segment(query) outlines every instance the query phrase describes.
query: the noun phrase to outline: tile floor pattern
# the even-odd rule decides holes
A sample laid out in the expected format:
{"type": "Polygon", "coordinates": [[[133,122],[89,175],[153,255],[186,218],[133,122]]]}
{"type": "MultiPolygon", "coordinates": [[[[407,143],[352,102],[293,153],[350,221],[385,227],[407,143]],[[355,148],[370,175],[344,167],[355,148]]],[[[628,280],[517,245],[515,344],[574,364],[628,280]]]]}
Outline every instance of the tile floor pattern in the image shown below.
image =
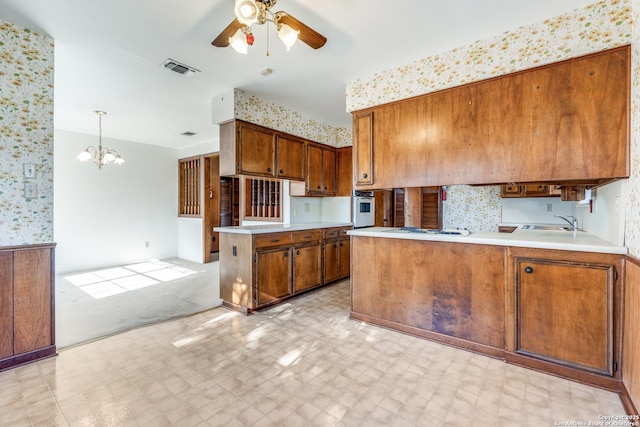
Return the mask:
{"type": "Polygon", "coordinates": [[[500,361],[348,319],[349,305],[349,282],[344,281],[247,318],[223,308],[138,329],[61,351],[58,357],[0,373],[0,426],[333,426],[553,426],[555,421],[597,421],[597,415],[623,415],[623,408],[616,394],[510,365],[500,361]]]}

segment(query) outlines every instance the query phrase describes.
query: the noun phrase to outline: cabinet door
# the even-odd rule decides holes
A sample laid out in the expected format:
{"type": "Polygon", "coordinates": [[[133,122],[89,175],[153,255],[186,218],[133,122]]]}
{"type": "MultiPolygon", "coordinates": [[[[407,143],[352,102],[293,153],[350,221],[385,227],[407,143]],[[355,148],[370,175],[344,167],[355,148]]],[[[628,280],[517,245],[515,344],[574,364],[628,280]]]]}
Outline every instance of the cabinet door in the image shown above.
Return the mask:
{"type": "Polygon", "coordinates": [[[17,250],[14,255],[14,353],[19,354],[43,348],[53,344],[52,317],[51,254],[50,249],[17,250]]]}
{"type": "Polygon", "coordinates": [[[613,265],[582,264],[557,261],[516,258],[517,330],[517,352],[600,373],[612,375],[613,301],[613,265]]]}
{"type": "Polygon", "coordinates": [[[338,279],[339,246],[338,241],[334,240],[334,241],[325,242],[324,247],[324,284],[329,283],[334,281],[338,279]]]}
{"type": "Polygon", "coordinates": [[[324,182],[323,179],[323,151],[319,146],[308,144],[307,149],[308,166],[307,175],[307,190],[311,193],[323,193],[324,182]]]}
{"type": "Polygon", "coordinates": [[[338,278],[342,278],[350,276],[350,238],[344,238],[339,240],[338,245],[339,253],[338,266],[339,264],[338,273],[338,278]]]}
{"type": "Polygon", "coordinates": [[[304,141],[292,138],[288,138],[278,135],[276,141],[276,176],[285,179],[304,181],[304,149],[305,145],[304,141]]]}
{"type": "Polygon", "coordinates": [[[261,306],[291,294],[291,249],[287,248],[273,251],[260,251],[256,252],[256,280],[257,306],[261,306]]]}
{"type": "Polygon", "coordinates": [[[318,286],[322,284],[321,244],[315,244],[309,246],[293,247],[293,275],[294,289],[295,293],[303,291],[318,286]]]}
{"type": "Polygon", "coordinates": [[[242,174],[266,176],[275,177],[274,164],[275,140],[275,136],[274,132],[268,129],[242,123],[238,125],[238,173],[242,174]]]}
{"type": "Polygon", "coordinates": [[[336,153],[334,149],[328,148],[322,148],[323,154],[323,190],[326,195],[336,195],[336,153]]]}
{"type": "Polygon", "coordinates": [[[0,360],[13,355],[13,263],[13,254],[10,252],[0,252],[0,360]]]}
{"type": "Polygon", "coordinates": [[[374,183],[373,176],[373,112],[354,115],[353,120],[353,157],[354,177],[355,185],[370,185],[374,183]]]}

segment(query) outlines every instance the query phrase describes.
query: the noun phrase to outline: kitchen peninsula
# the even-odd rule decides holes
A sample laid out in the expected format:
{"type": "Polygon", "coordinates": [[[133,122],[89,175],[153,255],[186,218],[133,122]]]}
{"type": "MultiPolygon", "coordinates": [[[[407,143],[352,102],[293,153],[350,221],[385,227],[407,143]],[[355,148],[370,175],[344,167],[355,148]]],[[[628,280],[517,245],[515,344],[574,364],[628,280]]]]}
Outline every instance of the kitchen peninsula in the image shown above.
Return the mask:
{"type": "Polygon", "coordinates": [[[353,318],[496,357],[515,364],[541,370],[613,390],[619,390],[621,291],[622,258],[627,252],[625,247],[615,246],[587,232],[520,230],[510,233],[481,233],[465,236],[406,232],[402,229],[377,227],[351,231],[352,265],[351,277],[353,318]]]}
{"type": "Polygon", "coordinates": [[[318,222],[320,223],[284,224],[220,227],[214,230],[220,232],[220,296],[225,306],[249,315],[254,311],[280,302],[289,298],[349,276],[350,270],[350,240],[346,233],[352,228],[350,223],[318,222]]]}

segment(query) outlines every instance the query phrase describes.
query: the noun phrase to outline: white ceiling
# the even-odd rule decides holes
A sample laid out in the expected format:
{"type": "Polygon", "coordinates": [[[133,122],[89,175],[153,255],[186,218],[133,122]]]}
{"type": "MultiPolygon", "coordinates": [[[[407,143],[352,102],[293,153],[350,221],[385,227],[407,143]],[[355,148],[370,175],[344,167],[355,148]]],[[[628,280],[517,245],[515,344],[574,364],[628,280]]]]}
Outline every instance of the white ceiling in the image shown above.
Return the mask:
{"type": "Polygon", "coordinates": [[[216,139],[218,130],[211,122],[211,98],[234,87],[338,128],[350,126],[350,115],[345,112],[345,88],[348,81],[486,38],[590,4],[593,0],[393,0],[280,0],[273,9],[285,11],[324,35],[329,39],[323,48],[315,50],[299,42],[288,52],[278,38],[272,25],[254,26],[256,41],[248,55],[237,54],[232,48],[219,49],[209,44],[233,19],[234,0],[0,0],[0,18],[51,36],[55,39],[55,129],[97,135],[97,118],[93,111],[101,108],[109,113],[103,120],[103,136],[179,149],[216,139]],[[201,70],[195,77],[187,78],[159,66],[168,57],[201,70]],[[260,72],[266,68],[274,69],[272,75],[264,78],[260,72]],[[197,132],[194,137],[181,136],[184,131],[197,132]],[[267,33],[270,44],[270,55],[266,56],[267,33]]]}

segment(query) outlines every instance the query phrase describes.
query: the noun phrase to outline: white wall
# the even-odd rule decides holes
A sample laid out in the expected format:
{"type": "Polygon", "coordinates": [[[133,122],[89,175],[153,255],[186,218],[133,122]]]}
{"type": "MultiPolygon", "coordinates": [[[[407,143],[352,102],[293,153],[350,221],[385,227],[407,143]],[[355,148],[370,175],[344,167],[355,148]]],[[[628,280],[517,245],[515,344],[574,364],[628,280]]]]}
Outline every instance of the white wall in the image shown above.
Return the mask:
{"type": "MultiPolygon", "coordinates": [[[[557,224],[564,223],[563,219],[555,218],[554,215],[560,215],[565,216],[569,215],[576,216],[576,202],[562,202],[559,197],[541,197],[539,198],[502,198],[502,223],[514,223],[525,224],[529,223],[552,224],[557,224]]],[[[582,224],[580,220],[579,226],[582,228],[582,224]]]]}
{"type": "Polygon", "coordinates": [[[169,258],[178,256],[178,225],[177,220],[178,192],[178,152],[171,149],[125,141],[103,138],[103,146],[115,149],[123,156],[126,162],[121,166],[110,164],[101,170],[92,162],[80,163],[76,158],[77,154],[89,145],[97,146],[98,137],[64,131],[54,131],[54,239],[57,243],[56,256],[56,272],[63,273],[124,264],[152,258],[169,258]]]}
{"type": "Polygon", "coordinates": [[[330,197],[322,199],[322,220],[326,222],[352,222],[351,211],[352,207],[351,203],[352,197],[330,197]]]}
{"type": "Polygon", "coordinates": [[[628,180],[621,180],[592,190],[592,199],[593,209],[590,213],[588,206],[576,208],[576,213],[581,227],[597,236],[610,242],[621,246],[625,244],[624,238],[626,205],[628,200],[628,180]]]}

